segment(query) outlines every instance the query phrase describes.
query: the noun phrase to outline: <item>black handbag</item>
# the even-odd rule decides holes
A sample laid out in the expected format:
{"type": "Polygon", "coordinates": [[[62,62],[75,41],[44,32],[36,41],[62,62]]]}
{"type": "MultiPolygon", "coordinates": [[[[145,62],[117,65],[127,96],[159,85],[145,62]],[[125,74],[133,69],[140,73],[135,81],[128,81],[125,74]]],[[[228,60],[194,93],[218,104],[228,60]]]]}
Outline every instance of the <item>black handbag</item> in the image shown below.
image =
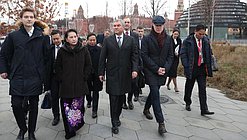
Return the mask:
{"type": "Polygon", "coordinates": [[[213,55],[211,55],[211,61],[212,71],[218,71],[218,65],[216,57],[213,55]]]}
{"type": "Polygon", "coordinates": [[[51,97],[51,93],[50,92],[46,92],[42,102],[41,107],[43,109],[51,109],[51,101],[52,103],[51,97]]]}
{"type": "Polygon", "coordinates": [[[145,86],[145,78],[143,72],[139,72],[139,73],[138,77],[139,75],[138,80],[138,84],[139,88],[144,88],[145,86]]]}

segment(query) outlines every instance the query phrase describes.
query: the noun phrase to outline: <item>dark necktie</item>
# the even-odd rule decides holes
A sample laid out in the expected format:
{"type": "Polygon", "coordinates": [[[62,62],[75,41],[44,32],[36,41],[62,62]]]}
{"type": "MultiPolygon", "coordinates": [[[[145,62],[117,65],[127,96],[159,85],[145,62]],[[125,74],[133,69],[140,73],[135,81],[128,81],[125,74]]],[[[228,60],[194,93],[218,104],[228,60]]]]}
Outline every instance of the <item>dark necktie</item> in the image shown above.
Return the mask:
{"type": "Polygon", "coordinates": [[[117,43],[118,43],[119,48],[121,48],[121,37],[117,37],[118,39],[117,43]]]}
{"type": "Polygon", "coordinates": [[[129,32],[127,30],[125,33],[126,36],[129,36],[129,32]]]}

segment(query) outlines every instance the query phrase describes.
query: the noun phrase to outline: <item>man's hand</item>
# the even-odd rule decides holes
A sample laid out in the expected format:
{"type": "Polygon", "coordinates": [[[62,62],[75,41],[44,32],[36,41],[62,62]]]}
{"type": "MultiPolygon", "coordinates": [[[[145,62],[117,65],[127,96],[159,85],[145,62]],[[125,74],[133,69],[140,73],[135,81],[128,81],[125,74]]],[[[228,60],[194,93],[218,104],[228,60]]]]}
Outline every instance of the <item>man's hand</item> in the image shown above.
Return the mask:
{"type": "Polygon", "coordinates": [[[1,73],[0,75],[3,79],[7,79],[8,75],[7,73],[1,73]]]}
{"type": "Polygon", "coordinates": [[[138,75],[139,74],[135,71],[133,71],[132,74],[132,79],[136,78],[138,75]]]}
{"type": "Polygon", "coordinates": [[[100,75],[99,78],[99,79],[101,82],[105,81],[105,80],[104,76],[100,75]]]}
{"type": "Polygon", "coordinates": [[[165,72],[165,68],[160,67],[158,70],[158,75],[163,75],[167,72],[165,72]]]}

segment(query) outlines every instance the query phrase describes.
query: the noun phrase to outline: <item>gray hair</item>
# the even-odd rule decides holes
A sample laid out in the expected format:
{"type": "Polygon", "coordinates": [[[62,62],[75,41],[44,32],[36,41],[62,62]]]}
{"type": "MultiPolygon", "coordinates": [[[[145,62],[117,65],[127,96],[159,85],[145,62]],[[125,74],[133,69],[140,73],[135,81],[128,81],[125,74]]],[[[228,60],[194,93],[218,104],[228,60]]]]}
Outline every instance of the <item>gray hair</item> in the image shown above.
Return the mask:
{"type": "Polygon", "coordinates": [[[125,24],[124,20],[120,19],[116,19],[116,21],[115,19],[113,23],[117,22],[121,22],[120,23],[124,28],[125,24]]]}

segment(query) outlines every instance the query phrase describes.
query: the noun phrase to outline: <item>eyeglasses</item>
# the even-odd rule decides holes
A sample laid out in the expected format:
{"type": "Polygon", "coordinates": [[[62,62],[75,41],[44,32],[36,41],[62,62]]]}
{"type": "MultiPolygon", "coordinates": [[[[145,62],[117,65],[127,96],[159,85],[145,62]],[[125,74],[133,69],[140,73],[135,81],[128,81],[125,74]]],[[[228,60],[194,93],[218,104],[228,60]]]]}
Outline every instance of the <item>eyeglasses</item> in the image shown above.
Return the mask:
{"type": "Polygon", "coordinates": [[[128,21],[124,22],[127,23],[131,23],[128,21]]]}

